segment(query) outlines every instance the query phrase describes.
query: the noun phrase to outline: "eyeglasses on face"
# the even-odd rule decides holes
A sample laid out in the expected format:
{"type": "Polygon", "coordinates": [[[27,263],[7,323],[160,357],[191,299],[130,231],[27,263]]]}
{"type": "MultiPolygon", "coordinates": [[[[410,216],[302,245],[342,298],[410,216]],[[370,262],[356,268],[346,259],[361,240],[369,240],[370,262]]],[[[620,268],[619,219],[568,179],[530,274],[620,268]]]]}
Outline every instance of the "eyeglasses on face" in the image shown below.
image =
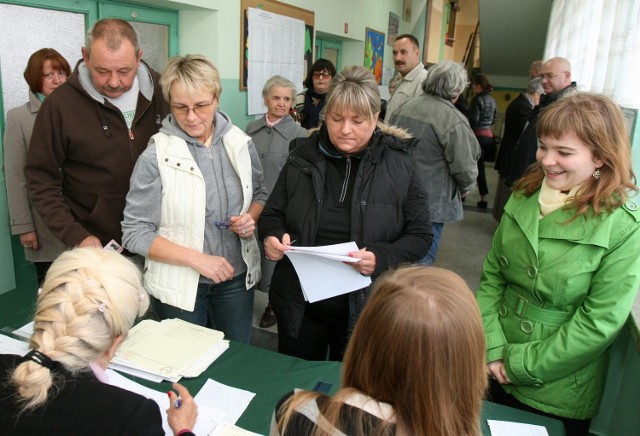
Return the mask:
{"type": "Polygon", "coordinates": [[[331,78],[332,76],[332,74],[328,72],[324,71],[317,71],[312,73],[312,77],[316,79],[323,78],[331,78]]]}
{"type": "Polygon", "coordinates": [[[64,71],[56,70],[56,71],[45,73],[43,74],[43,78],[47,80],[53,80],[55,76],[59,79],[62,79],[67,77],[66,73],[64,71]]]}
{"type": "Polygon", "coordinates": [[[185,105],[171,105],[172,111],[176,114],[183,116],[185,116],[190,112],[188,111],[193,111],[197,115],[202,115],[210,113],[212,109],[213,104],[215,100],[213,100],[207,104],[197,104],[192,107],[189,107],[185,105]]]}

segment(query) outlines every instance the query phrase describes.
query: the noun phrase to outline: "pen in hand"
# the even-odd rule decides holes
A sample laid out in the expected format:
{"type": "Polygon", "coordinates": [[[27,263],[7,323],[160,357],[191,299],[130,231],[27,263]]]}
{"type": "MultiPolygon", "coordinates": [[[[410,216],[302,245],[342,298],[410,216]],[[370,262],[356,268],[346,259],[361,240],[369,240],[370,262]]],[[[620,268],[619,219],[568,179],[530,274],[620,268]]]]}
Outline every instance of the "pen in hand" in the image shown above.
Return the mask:
{"type": "MultiPolygon", "coordinates": [[[[178,395],[174,403],[174,408],[180,408],[182,404],[182,399],[180,395],[178,395]]],[[[171,402],[172,392],[170,391],[169,390],[168,394],[170,402],[171,402]]]]}

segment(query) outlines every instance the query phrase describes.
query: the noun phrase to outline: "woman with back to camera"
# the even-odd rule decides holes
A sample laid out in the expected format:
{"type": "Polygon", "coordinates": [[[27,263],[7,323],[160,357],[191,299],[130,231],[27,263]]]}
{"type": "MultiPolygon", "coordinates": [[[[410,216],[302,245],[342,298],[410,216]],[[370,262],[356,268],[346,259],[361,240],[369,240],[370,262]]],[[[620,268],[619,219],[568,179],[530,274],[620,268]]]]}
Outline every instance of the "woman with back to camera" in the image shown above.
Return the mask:
{"type": "MultiPolygon", "coordinates": [[[[297,137],[307,137],[307,131],[295,122],[290,113],[291,106],[296,92],[295,85],[289,80],[279,75],[275,75],[268,79],[263,88],[262,94],[267,111],[265,115],[249,123],[245,131],[251,138],[260,159],[264,176],[264,183],[267,191],[271,193],[280,172],[286,161],[289,151],[290,142],[297,137]]],[[[262,256],[261,263],[262,276],[259,285],[260,290],[268,293],[275,263],[262,256]]],[[[271,304],[268,304],[260,321],[260,327],[267,328],[272,326],[277,322],[271,304]]]]}
{"type": "Polygon", "coordinates": [[[404,130],[377,123],[381,104],[378,86],[372,74],[363,66],[349,66],[333,79],[327,98],[325,123],[308,137],[293,140],[291,154],[282,170],[259,223],[259,231],[267,258],[277,261],[270,288],[270,297],[278,322],[278,350],[282,353],[311,360],[341,360],[349,337],[356,320],[366,303],[370,287],[313,303],[305,303],[300,282],[291,262],[283,255],[293,240],[299,246],[319,246],[355,241],[360,250],[349,254],[361,260],[350,264],[357,272],[374,278],[390,268],[404,262],[415,262],[427,252],[432,238],[426,195],[414,171],[409,150],[413,140],[404,130]]]}
{"type": "Polygon", "coordinates": [[[251,336],[254,285],[260,280],[260,252],[254,233],[256,223],[267,197],[259,159],[250,138],[232,123],[229,117],[218,109],[219,99],[222,90],[218,70],[206,57],[198,55],[187,55],[170,59],[160,80],[164,96],[171,106],[171,113],[164,119],[160,132],[152,137],[149,146],[139,158],[133,172],[122,224],[124,246],[131,251],[146,257],[145,286],[152,296],[153,311],[162,319],[175,318],[221,330],[227,338],[249,343],[251,336]]]}
{"type": "MultiPolygon", "coordinates": [[[[30,346],[32,350],[26,356],[0,355],[0,425],[4,435],[68,435],[73,434],[96,435],[164,435],[160,411],[156,403],[140,395],[108,384],[107,366],[137,317],[144,314],[149,304],[148,297],[142,285],[139,268],[122,256],[112,251],[93,248],[78,248],[63,253],[51,265],[37,300],[30,346]]],[[[171,392],[168,420],[174,434],[190,435],[196,419],[197,408],[187,389],[176,383],[174,387],[183,399],[180,408],[174,407],[177,396],[171,392]]]]}
{"type": "Polygon", "coordinates": [[[296,96],[294,107],[296,112],[296,116],[303,128],[310,129],[316,128],[320,125],[321,113],[325,105],[326,98],[332,78],[336,76],[336,71],[335,67],[331,61],[324,59],[318,59],[311,67],[303,84],[307,89],[296,96]]]}
{"type": "Polygon", "coordinates": [[[472,292],[461,277],[449,271],[433,267],[411,266],[386,273],[377,280],[370,301],[358,321],[345,355],[341,388],[332,398],[316,392],[302,391],[288,394],[278,403],[272,422],[271,435],[329,435],[344,434],[361,436],[368,435],[446,435],[479,436],[482,402],[487,384],[484,360],[485,343],[481,317],[472,292]]]}
{"type": "Polygon", "coordinates": [[[57,51],[51,48],[43,48],[33,53],[30,57],[24,72],[24,77],[29,87],[29,101],[24,105],[7,111],[4,139],[4,158],[6,175],[7,195],[12,235],[20,235],[20,242],[24,248],[25,258],[35,264],[38,281],[41,284],[51,263],[67,246],[52,234],[30,203],[24,169],[28,149],[35,120],[41,104],[48,95],[65,82],[71,71],[69,64],[57,51]]]}
{"type": "Polygon", "coordinates": [[[476,295],[483,317],[487,341],[486,359],[492,380],[491,389],[492,401],[563,420],[568,435],[587,435],[591,420],[598,412],[606,378],[609,349],[616,336],[627,320],[640,283],[640,213],[636,200],[629,200],[630,193],[638,191],[631,165],[629,138],[621,110],[609,97],[595,94],[579,93],[559,100],[542,111],[537,126],[538,141],[537,162],[515,186],[484,264],[482,280],[476,295]]]}
{"type": "Polygon", "coordinates": [[[492,146],[494,140],[491,126],[495,123],[496,117],[496,109],[497,105],[491,94],[493,87],[490,83],[486,75],[478,74],[471,81],[472,87],[476,95],[472,99],[469,110],[469,122],[480,145],[481,150],[481,154],[480,158],[477,162],[478,172],[477,182],[480,196],[480,200],[476,205],[481,209],[488,209],[487,197],[489,192],[485,172],[485,157],[492,146]]]}

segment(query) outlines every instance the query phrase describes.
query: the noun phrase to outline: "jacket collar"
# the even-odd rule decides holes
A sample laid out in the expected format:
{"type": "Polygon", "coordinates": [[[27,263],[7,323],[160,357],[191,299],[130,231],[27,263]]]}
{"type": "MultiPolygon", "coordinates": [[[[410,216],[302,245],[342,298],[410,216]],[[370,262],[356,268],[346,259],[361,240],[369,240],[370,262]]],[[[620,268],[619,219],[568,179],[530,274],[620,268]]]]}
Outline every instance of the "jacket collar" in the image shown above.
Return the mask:
{"type": "Polygon", "coordinates": [[[520,196],[514,201],[509,201],[505,208],[505,212],[512,216],[537,254],[538,239],[548,239],[565,240],[583,244],[590,244],[606,248],[609,248],[609,228],[612,224],[612,220],[605,221],[606,214],[596,216],[589,212],[587,216],[582,215],[570,221],[575,215],[575,210],[560,208],[540,219],[540,210],[538,200],[539,190],[529,197],[520,196]]]}
{"type": "MultiPolygon", "coordinates": [[[[80,60],[77,65],[74,71],[67,81],[70,85],[78,89],[84,90],[91,98],[100,103],[104,104],[106,98],[96,90],[94,86],[88,69],[84,61],[80,60]]],[[[150,68],[145,62],[141,60],[137,72],[137,76],[139,84],[140,94],[149,101],[152,101],[154,90],[154,84],[150,68]]]]}
{"type": "Polygon", "coordinates": [[[29,104],[28,108],[31,113],[37,113],[39,110],[42,103],[38,97],[37,94],[29,90],[29,104]]]}
{"type": "Polygon", "coordinates": [[[264,116],[263,116],[256,120],[258,122],[252,123],[252,129],[247,129],[246,133],[250,136],[258,131],[266,128],[270,128],[274,130],[286,138],[290,136],[297,125],[290,115],[286,115],[282,120],[273,126],[269,127],[266,123],[264,116]]]}

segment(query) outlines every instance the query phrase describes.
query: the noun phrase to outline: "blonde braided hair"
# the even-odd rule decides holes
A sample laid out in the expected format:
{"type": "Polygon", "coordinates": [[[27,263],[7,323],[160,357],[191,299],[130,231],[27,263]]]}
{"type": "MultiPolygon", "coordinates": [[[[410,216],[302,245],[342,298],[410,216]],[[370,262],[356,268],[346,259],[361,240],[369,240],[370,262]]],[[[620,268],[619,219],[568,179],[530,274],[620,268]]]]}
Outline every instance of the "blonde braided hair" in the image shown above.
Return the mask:
{"type": "MultiPolygon", "coordinates": [[[[49,270],[37,301],[33,335],[30,340],[30,346],[61,365],[72,374],[88,371],[90,362],[94,361],[108,350],[116,337],[127,334],[137,317],[145,313],[150,302],[142,286],[140,271],[133,263],[115,252],[93,248],[77,248],[61,254],[54,262],[49,270]]],[[[42,406],[56,390],[55,372],[33,360],[25,360],[15,368],[11,380],[17,388],[23,412],[42,406]]]]}

